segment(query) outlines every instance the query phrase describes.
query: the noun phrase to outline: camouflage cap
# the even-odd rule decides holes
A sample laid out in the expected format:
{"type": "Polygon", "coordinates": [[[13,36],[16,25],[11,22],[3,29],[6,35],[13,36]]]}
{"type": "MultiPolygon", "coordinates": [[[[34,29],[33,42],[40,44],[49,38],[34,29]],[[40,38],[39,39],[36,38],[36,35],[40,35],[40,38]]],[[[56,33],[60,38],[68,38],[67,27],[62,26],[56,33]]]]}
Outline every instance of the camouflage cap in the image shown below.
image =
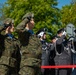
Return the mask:
{"type": "Polygon", "coordinates": [[[23,20],[27,18],[28,20],[32,20],[30,19],[34,17],[34,14],[30,12],[28,13],[27,13],[22,17],[22,21],[23,20]]]}
{"type": "Polygon", "coordinates": [[[6,18],[3,23],[4,24],[0,25],[0,31],[4,30],[9,26],[11,26],[11,23],[14,23],[14,20],[10,18],[6,18]]]}
{"type": "Polygon", "coordinates": [[[4,25],[7,27],[11,25],[11,23],[14,23],[14,20],[11,18],[6,18],[4,21],[4,25]]]}

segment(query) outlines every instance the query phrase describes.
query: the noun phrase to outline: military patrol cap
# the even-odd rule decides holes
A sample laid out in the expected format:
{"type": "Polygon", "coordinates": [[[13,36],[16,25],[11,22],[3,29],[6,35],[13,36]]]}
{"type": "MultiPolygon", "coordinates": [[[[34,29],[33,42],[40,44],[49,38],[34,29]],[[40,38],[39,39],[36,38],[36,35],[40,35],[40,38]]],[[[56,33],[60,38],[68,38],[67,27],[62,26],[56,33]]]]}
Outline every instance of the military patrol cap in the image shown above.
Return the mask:
{"type": "Polygon", "coordinates": [[[4,21],[4,26],[7,27],[11,25],[13,22],[14,24],[14,20],[10,18],[6,18],[4,21]]]}
{"type": "Polygon", "coordinates": [[[60,29],[57,31],[57,34],[59,34],[63,32],[64,32],[64,28],[60,29]]]}
{"type": "Polygon", "coordinates": [[[32,17],[33,19],[34,15],[34,14],[30,12],[28,13],[26,13],[22,18],[22,20],[27,19],[30,21],[32,17]]]}
{"type": "Polygon", "coordinates": [[[6,30],[5,29],[9,26],[11,26],[11,23],[14,23],[14,20],[10,18],[6,18],[3,23],[3,25],[0,25],[0,31],[6,30]]]}

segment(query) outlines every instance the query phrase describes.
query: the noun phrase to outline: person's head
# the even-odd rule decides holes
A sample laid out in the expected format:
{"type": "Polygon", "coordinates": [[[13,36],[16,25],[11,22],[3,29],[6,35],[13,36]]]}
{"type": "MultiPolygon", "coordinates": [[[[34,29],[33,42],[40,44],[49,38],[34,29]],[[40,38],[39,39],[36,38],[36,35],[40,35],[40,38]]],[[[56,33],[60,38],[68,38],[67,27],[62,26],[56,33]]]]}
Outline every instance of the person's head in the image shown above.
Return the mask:
{"type": "Polygon", "coordinates": [[[45,28],[41,29],[35,34],[41,39],[39,40],[45,40],[46,38],[46,33],[44,29],[45,28]]]}
{"type": "Polygon", "coordinates": [[[54,43],[55,43],[57,39],[56,40],[56,36],[52,36],[51,38],[51,42],[54,43]]]}
{"type": "Polygon", "coordinates": [[[45,40],[46,38],[46,33],[42,31],[43,32],[41,32],[37,35],[40,39],[41,40],[45,40]]]}
{"type": "Polygon", "coordinates": [[[8,33],[12,33],[14,30],[14,20],[10,18],[6,18],[4,22],[5,30],[6,35],[8,33]]]}
{"type": "Polygon", "coordinates": [[[61,37],[63,35],[64,29],[61,29],[57,31],[57,36],[61,37]]]}
{"type": "Polygon", "coordinates": [[[23,21],[25,21],[25,27],[30,30],[32,30],[34,27],[34,14],[30,12],[28,13],[26,13],[22,18],[23,21]]]}

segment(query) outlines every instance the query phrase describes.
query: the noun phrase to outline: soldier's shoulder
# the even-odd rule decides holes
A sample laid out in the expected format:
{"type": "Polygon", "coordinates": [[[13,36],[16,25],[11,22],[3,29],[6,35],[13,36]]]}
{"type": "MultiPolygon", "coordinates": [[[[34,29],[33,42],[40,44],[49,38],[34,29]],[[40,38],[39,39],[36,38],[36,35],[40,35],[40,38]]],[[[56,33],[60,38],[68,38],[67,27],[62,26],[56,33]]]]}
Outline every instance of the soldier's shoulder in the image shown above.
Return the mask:
{"type": "Polygon", "coordinates": [[[13,40],[14,45],[19,46],[21,46],[21,44],[18,38],[15,37],[13,40]]]}
{"type": "Polygon", "coordinates": [[[32,42],[41,44],[40,40],[39,39],[36,35],[32,35],[29,40],[29,42],[32,42]]]}
{"type": "Polygon", "coordinates": [[[37,40],[39,41],[39,39],[35,34],[31,36],[30,35],[30,39],[37,40]]]}

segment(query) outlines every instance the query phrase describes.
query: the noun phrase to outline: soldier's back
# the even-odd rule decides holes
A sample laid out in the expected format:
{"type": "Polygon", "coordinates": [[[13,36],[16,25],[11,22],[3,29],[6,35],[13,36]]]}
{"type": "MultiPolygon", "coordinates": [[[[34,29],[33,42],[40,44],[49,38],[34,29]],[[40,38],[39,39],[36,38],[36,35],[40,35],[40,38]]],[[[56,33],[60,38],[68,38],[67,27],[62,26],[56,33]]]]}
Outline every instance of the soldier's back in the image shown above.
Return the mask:
{"type": "MultiPolygon", "coordinates": [[[[22,48],[21,48],[21,54],[23,55],[21,56],[21,70],[20,70],[20,75],[21,73],[24,73],[22,72],[22,69],[25,69],[25,71],[24,72],[27,74],[28,71],[27,71],[27,68],[29,69],[29,73],[31,73],[31,75],[35,75],[36,71],[39,71],[35,69],[39,69],[41,65],[41,52],[43,51],[41,50],[41,43],[39,40],[35,35],[30,36],[30,38],[29,38],[29,42],[27,46],[22,46],[22,48]],[[28,66],[28,67],[27,67],[28,66]],[[30,67],[29,67],[30,66],[30,67]],[[31,68],[32,68],[32,69],[31,68]],[[30,70],[31,69],[31,70],[30,70]]],[[[24,74],[23,75],[24,75],[24,74]]]]}
{"type": "MultiPolygon", "coordinates": [[[[5,66],[5,68],[7,68],[6,72],[7,70],[8,75],[11,74],[9,75],[16,73],[17,73],[19,66],[18,62],[19,64],[20,60],[20,57],[19,59],[20,55],[19,47],[19,43],[15,38],[11,39],[9,36],[8,38],[5,34],[4,39],[4,46],[5,48],[3,52],[2,51],[2,55],[0,59],[0,65],[4,66],[5,66]]],[[[3,67],[2,69],[5,70],[3,67]]]]}

